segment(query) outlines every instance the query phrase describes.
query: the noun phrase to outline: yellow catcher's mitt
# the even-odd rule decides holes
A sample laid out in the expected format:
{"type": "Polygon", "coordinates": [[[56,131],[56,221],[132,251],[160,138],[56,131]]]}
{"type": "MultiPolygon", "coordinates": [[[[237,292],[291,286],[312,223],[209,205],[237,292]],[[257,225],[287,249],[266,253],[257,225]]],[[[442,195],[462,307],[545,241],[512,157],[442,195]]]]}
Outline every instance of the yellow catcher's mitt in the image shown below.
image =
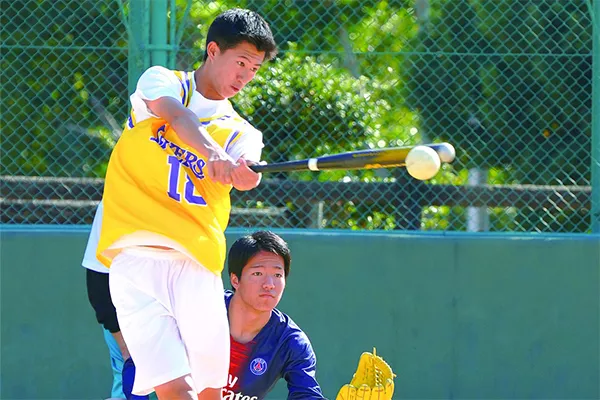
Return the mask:
{"type": "Polygon", "coordinates": [[[391,400],[394,392],[394,384],[393,380],[395,376],[390,366],[381,357],[376,355],[376,349],[374,348],[373,353],[365,352],[362,353],[356,370],[350,383],[343,386],[337,394],[336,400],[391,400]]]}

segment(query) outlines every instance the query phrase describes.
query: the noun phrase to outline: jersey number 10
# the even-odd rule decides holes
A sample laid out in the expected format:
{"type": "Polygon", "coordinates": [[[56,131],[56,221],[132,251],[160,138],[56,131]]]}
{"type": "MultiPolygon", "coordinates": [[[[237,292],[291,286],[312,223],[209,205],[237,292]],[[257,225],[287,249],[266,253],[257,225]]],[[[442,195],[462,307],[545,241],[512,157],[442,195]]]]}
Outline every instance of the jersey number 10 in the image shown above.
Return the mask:
{"type": "MultiPolygon", "coordinates": [[[[169,156],[167,161],[170,166],[169,180],[168,185],[168,195],[174,200],[181,203],[181,195],[178,191],[179,187],[179,178],[180,180],[182,170],[180,161],[173,155],[169,156]]],[[[188,174],[183,169],[183,175],[186,177],[186,181],[184,189],[184,201],[190,204],[206,206],[207,204],[202,196],[194,194],[195,187],[188,174]]]]}

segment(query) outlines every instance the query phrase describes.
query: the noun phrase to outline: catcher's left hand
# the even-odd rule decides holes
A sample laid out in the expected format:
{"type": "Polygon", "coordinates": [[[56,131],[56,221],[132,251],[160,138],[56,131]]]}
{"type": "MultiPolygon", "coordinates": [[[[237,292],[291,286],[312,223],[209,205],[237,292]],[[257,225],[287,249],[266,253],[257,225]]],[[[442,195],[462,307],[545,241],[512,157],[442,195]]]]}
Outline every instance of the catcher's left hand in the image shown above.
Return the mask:
{"type": "Polygon", "coordinates": [[[372,353],[366,352],[362,353],[356,370],[350,383],[343,386],[337,394],[336,400],[391,400],[394,392],[394,380],[395,375],[389,365],[380,357],[376,355],[376,349],[374,348],[372,353]]]}

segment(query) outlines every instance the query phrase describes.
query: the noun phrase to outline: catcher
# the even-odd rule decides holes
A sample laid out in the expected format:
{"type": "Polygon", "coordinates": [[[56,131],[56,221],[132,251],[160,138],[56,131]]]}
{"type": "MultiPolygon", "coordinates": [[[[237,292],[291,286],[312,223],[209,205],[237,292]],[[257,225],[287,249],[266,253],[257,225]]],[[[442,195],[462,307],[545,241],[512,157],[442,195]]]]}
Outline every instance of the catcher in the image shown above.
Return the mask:
{"type": "Polygon", "coordinates": [[[394,392],[394,380],[395,375],[390,367],[381,357],[376,355],[376,349],[374,348],[373,353],[367,352],[362,353],[356,370],[350,383],[343,386],[337,394],[336,400],[391,400],[394,392]]]}
{"type": "MultiPolygon", "coordinates": [[[[291,266],[291,253],[287,244],[281,237],[270,231],[258,231],[240,238],[231,246],[228,256],[228,263],[231,285],[234,291],[225,291],[225,301],[229,321],[231,345],[229,371],[226,386],[222,388],[222,400],[259,400],[265,398],[279,380],[283,379],[287,382],[288,392],[287,400],[325,400],[316,377],[316,357],[308,337],[293,321],[290,317],[276,308],[283,294],[291,266]]],[[[125,364],[123,372],[123,386],[125,395],[129,399],[135,376],[134,363],[130,358],[125,364]]]]}

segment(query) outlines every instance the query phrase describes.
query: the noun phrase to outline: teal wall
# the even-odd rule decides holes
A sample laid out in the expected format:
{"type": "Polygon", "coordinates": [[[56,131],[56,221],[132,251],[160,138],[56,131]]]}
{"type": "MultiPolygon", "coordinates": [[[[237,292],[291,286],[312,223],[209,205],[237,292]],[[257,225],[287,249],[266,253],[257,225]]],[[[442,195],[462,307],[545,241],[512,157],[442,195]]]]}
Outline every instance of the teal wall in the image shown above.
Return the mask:
{"type": "MultiPolygon", "coordinates": [[[[598,236],[535,236],[403,234],[350,234],[341,232],[277,231],[289,242],[293,256],[292,271],[281,307],[309,334],[319,360],[318,376],[327,397],[334,398],[338,388],[350,379],[361,352],[376,347],[398,374],[396,398],[419,399],[550,399],[599,399],[599,326],[600,240],[598,236]]],[[[86,297],[84,269],[79,266],[87,238],[88,229],[26,229],[4,225],[1,236],[1,399],[97,399],[107,397],[111,378],[106,347],[86,297]]],[[[285,398],[285,385],[278,385],[270,399],[285,398]]],[[[229,244],[240,235],[240,230],[228,233],[229,244]]]]}

